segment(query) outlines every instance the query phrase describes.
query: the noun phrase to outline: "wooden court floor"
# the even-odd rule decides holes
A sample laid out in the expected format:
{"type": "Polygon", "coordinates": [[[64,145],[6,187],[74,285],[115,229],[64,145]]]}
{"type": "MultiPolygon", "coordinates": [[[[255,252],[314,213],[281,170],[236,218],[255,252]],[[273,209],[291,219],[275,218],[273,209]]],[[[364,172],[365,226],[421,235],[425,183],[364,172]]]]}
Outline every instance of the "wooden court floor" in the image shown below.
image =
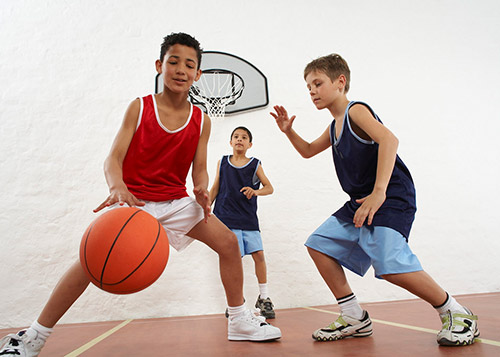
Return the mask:
{"type": "MultiPolygon", "coordinates": [[[[440,347],[436,342],[436,335],[440,326],[440,321],[433,309],[421,300],[409,300],[361,304],[369,312],[373,322],[374,335],[364,338],[352,338],[331,342],[316,342],[311,337],[311,333],[316,329],[327,325],[338,317],[337,305],[294,308],[276,310],[276,319],[269,321],[282,330],[283,336],[280,340],[269,342],[236,342],[227,340],[227,321],[223,314],[211,315],[92,323],[57,325],[39,357],[79,356],[218,356],[363,356],[500,356],[500,292],[494,293],[457,296],[458,300],[479,316],[480,337],[474,345],[462,347],[440,347]]],[[[0,329],[0,337],[19,329],[0,329]]]]}

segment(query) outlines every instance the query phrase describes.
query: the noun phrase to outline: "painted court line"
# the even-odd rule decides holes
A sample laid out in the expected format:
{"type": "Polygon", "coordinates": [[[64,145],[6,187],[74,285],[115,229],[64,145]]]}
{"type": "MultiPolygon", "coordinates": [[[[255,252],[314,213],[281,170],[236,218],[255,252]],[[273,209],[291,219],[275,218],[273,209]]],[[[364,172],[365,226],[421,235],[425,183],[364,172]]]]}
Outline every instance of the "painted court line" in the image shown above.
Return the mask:
{"type": "Polygon", "coordinates": [[[106,338],[131,322],[134,319],[128,319],[111,329],[94,339],[72,352],[64,356],[67,357],[74,357],[78,356],[106,338]]]}
{"type": "MultiPolygon", "coordinates": [[[[372,322],[374,322],[391,326],[413,330],[428,333],[436,334],[440,331],[409,325],[403,324],[387,321],[375,319],[371,318],[372,322]]],[[[500,341],[496,341],[479,338],[476,338],[475,342],[480,342],[484,344],[492,345],[500,348],[500,341]]],[[[335,315],[339,315],[339,313],[321,309],[310,307],[302,307],[306,309],[335,315]]]]}

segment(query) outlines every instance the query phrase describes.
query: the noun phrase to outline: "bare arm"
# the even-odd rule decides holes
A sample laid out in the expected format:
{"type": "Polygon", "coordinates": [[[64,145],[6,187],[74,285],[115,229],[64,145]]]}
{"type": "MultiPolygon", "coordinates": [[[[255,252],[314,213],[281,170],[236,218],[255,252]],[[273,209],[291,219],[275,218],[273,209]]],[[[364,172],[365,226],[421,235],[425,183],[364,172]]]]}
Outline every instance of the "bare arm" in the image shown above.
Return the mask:
{"type": "Polygon", "coordinates": [[[387,187],[394,168],[399,141],[389,129],[375,119],[367,108],[362,105],[355,105],[349,111],[349,116],[356,127],[355,131],[362,135],[365,134],[379,145],[376,179],[373,192],[369,195],[356,201],[362,204],[356,212],[354,218],[355,227],[361,227],[366,218],[368,225],[372,223],[373,217],[385,200],[387,187]]]}
{"type": "Polygon", "coordinates": [[[303,158],[310,158],[325,150],[331,146],[329,128],[326,129],[317,139],[310,143],[306,141],[295,132],[292,127],[295,116],[289,118],[286,109],[282,106],[274,106],[276,113],[269,113],[274,117],[279,128],[287,137],[294,147],[303,158]]]}
{"type": "Polygon", "coordinates": [[[110,194],[107,199],[100,204],[93,212],[97,212],[106,207],[118,203],[122,205],[126,203],[130,206],[143,206],[145,203],[137,199],[133,194],[129,192],[123,180],[123,174],[122,165],[129,146],[136,129],[140,108],[140,100],[136,98],[129,106],[126,112],[121,126],[115,138],[110,151],[104,163],[104,170],[106,181],[109,187],[110,194]]]}
{"type": "Polygon", "coordinates": [[[207,148],[211,127],[211,122],[209,116],[204,113],[204,122],[202,132],[199,139],[197,150],[193,159],[192,174],[193,185],[194,187],[193,191],[197,201],[203,209],[205,214],[205,222],[207,221],[211,211],[211,203],[208,190],[208,185],[209,179],[207,169],[207,148]]]}
{"type": "Polygon", "coordinates": [[[266,175],[265,176],[264,171],[261,165],[259,165],[259,166],[256,173],[258,178],[261,182],[263,187],[257,190],[254,190],[250,187],[244,187],[239,191],[244,193],[248,199],[252,198],[254,196],[263,196],[272,194],[274,191],[274,189],[266,175]]]}
{"type": "Polygon", "coordinates": [[[212,205],[216,198],[219,192],[219,188],[220,172],[220,161],[219,159],[217,166],[216,176],[215,177],[214,182],[210,190],[210,204],[212,205]]]}

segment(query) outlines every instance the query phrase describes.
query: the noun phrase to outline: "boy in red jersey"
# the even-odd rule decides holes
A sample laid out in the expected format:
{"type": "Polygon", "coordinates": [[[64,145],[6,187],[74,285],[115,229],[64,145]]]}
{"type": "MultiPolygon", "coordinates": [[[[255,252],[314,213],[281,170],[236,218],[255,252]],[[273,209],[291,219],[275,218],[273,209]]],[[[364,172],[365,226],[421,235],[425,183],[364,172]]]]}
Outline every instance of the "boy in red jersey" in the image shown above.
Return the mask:
{"type": "MultiPolygon", "coordinates": [[[[206,166],[207,148],[211,125],[209,117],[187,100],[190,86],[201,76],[201,49],[197,40],[185,33],[176,33],[165,37],[161,50],[160,59],[156,61],[156,69],[163,77],[164,88],[161,93],[136,99],[129,105],[104,166],[105,175],[110,193],[107,199],[93,211],[97,212],[106,207],[126,205],[139,207],[154,215],[166,230],[171,245],[178,250],[182,250],[194,239],[201,241],[218,253],[220,262],[220,273],[229,307],[228,339],[259,341],[281,338],[281,331],[253,314],[244,306],[243,287],[243,272],[238,243],[235,235],[214,216],[210,214],[210,203],[208,189],[208,175],[206,166]],[[191,167],[195,199],[188,196],[185,185],[187,174],[191,167]]],[[[27,329],[5,337],[1,342],[6,344],[0,351],[0,355],[37,356],[51,332],[53,327],[85,290],[90,283],[78,259],[70,268],[58,283],[38,319],[27,329]]]]}

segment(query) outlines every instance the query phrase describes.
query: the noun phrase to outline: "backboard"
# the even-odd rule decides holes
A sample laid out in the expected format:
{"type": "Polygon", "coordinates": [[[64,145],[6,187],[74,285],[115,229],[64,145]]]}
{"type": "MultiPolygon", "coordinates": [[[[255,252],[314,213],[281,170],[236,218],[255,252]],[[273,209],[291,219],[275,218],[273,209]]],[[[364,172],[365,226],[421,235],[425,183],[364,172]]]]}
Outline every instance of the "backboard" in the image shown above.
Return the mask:
{"type": "MultiPolygon", "coordinates": [[[[267,106],[269,102],[267,79],[263,73],[251,63],[240,57],[228,53],[216,51],[203,51],[201,67],[203,73],[199,81],[193,83],[190,93],[190,100],[193,104],[198,105],[208,113],[210,104],[207,102],[218,103],[225,98],[227,103],[224,104],[223,114],[233,114],[245,111],[256,109],[267,106]],[[201,100],[198,96],[201,92],[208,100],[201,100]]],[[[163,89],[162,76],[156,75],[155,92],[157,93],[163,89]]]]}

